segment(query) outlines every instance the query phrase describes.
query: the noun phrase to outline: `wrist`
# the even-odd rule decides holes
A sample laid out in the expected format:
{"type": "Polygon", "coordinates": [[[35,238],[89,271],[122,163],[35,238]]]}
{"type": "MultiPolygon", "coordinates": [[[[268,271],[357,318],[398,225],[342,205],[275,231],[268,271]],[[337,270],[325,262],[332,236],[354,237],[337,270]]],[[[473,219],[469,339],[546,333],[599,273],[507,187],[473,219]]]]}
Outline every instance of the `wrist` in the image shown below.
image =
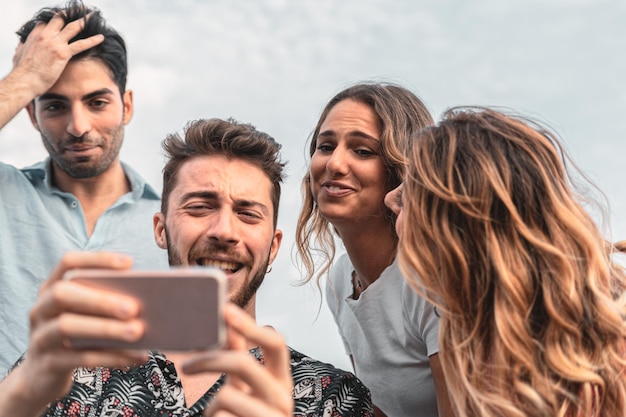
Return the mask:
{"type": "Polygon", "coordinates": [[[42,88],[38,88],[35,82],[36,77],[32,73],[20,67],[16,67],[1,81],[2,85],[2,89],[0,90],[4,96],[4,94],[9,95],[12,100],[13,101],[20,104],[23,109],[26,105],[46,90],[42,88]]]}
{"type": "Polygon", "coordinates": [[[32,384],[28,382],[20,365],[11,372],[4,380],[0,381],[0,416],[25,417],[32,417],[41,415],[48,404],[42,404],[34,398],[29,388],[32,384]]]}

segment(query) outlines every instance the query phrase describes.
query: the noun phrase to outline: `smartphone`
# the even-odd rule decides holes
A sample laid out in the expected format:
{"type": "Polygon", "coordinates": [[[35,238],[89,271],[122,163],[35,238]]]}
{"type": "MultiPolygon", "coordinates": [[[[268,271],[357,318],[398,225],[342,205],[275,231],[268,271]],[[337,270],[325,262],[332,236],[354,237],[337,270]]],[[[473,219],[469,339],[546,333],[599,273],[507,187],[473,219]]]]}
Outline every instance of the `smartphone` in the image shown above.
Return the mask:
{"type": "Polygon", "coordinates": [[[137,270],[78,269],[67,271],[63,278],[91,287],[127,294],[139,300],[141,308],[139,317],[145,324],[145,335],[135,343],[106,339],[88,338],[74,338],[69,341],[74,348],[107,348],[173,350],[182,351],[215,349],[221,347],[225,340],[225,328],[222,311],[227,295],[225,276],[221,270],[214,268],[175,268],[168,270],[149,271],[137,270]]]}

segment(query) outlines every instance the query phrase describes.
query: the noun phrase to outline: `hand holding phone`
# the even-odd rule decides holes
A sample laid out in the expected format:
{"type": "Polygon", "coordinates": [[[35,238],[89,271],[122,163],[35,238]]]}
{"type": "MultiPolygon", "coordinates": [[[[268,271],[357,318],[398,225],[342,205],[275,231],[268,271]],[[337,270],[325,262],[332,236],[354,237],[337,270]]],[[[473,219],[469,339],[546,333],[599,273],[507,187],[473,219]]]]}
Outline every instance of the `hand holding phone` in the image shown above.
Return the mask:
{"type": "Polygon", "coordinates": [[[139,317],[144,323],[145,330],[144,336],[138,341],[132,343],[109,339],[88,338],[76,338],[69,340],[73,348],[157,349],[162,350],[203,350],[220,348],[224,343],[225,337],[224,321],[222,311],[227,296],[225,275],[220,270],[213,268],[174,268],[169,270],[155,271],[91,269],[76,269],[67,272],[63,278],[91,287],[129,295],[140,301],[141,309],[139,317]]]}

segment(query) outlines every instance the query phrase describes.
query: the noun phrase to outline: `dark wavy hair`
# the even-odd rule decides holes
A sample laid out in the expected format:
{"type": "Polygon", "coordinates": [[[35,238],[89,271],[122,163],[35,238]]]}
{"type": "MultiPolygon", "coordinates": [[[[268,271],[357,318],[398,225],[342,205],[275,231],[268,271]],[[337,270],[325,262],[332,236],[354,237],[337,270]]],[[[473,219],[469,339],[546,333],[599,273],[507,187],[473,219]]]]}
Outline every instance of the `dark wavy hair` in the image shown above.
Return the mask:
{"type": "Polygon", "coordinates": [[[64,6],[43,8],[36,13],[32,19],[27,22],[16,32],[22,43],[26,40],[34,28],[39,22],[47,23],[56,15],[62,16],[66,24],[77,20],[87,18],[83,28],[70,42],[87,38],[101,33],[105,38],[103,42],[73,57],[72,60],[88,59],[99,59],[110,69],[112,77],[119,89],[122,96],[125,91],[128,71],[127,62],[127,54],[125,42],[119,33],[108,25],[98,9],[88,7],[79,0],[70,0],[64,6]]]}

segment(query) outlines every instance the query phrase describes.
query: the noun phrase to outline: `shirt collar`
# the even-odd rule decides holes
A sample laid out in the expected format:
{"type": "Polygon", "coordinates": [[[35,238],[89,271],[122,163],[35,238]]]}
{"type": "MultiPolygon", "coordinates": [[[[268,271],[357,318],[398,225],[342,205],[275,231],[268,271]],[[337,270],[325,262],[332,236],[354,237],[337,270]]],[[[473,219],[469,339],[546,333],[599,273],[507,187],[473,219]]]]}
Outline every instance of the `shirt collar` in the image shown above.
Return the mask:
{"type": "MultiPolygon", "coordinates": [[[[160,200],[160,195],[145,180],[138,172],[129,165],[122,161],[121,164],[124,171],[129,181],[131,188],[131,193],[134,199],[137,200],[141,198],[145,198],[151,200],[160,200]]],[[[29,178],[43,182],[50,191],[53,187],[51,183],[51,158],[47,157],[46,159],[27,167],[21,169],[29,178]]]]}

